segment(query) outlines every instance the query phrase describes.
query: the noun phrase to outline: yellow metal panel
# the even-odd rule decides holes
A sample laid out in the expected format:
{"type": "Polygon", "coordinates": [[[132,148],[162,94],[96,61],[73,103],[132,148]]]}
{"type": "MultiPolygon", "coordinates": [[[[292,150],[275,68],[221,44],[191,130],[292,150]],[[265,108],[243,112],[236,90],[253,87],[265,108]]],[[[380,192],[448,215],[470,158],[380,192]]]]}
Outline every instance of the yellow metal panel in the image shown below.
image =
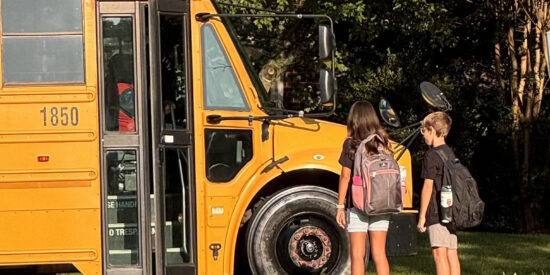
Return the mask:
{"type": "Polygon", "coordinates": [[[203,92],[202,83],[202,63],[200,39],[200,26],[203,24],[195,20],[195,14],[206,11],[202,1],[192,1],[190,4],[190,17],[191,24],[190,28],[191,38],[191,55],[192,71],[193,93],[194,130],[195,134],[195,155],[196,191],[196,202],[197,242],[197,274],[207,274],[206,261],[207,250],[206,239],[206,206],[205,201],[206,197],[204,183],[204,178],[202,170],[204,170],[204,165],[198,165],[205,163],[204,152],[203,118],[200,114],[202,113],[203,92]]]}
{"type": "MultiPolygon", "coordinates": [[[[281,158],[285,156],[289,156],[290,160],[295,161],[294,158],[300,158],[300,161],[319,163],[320,161],[314,159],[314,156],[319,155],[325,158],[321,161],[328,164],[326,166],[333,167],[330,171],[340,171],[340,166],[337,161],[341,150],[341,146],[346,136],[346,126],[319,120],[305,119],[295,118],[282,121],[276,123],[275,132],[275,159],[281,158]]],[[[288,161],[279,165],[284,171],[293,169],[290,165],[291,162],[288,161]]]]}
{"type": "Polygon", "coordinates": [[[69,91],[65,92],[57,91],[49,91],[37,93],[38,92],[30,92],[20,91],[10,92],[6,87],[1,94],[0,92],[0,104],[11,103],[26,103],[24,104],[33,103],[42,103],[61,102],[68,103],[91,102],[95,100],[95,91],[85,91],[81,92],[69,91]]]}
{"type": "Polygon", "coordinates": [[[81,261],[100,261],[100,245],[101,240],[100,213],[99,209],[85,209],[81,210],[56,210],[34,211],[0,211],[0,218],[2,222],[0,240],[2,247],[0,251],[0,265],[19,264],[76,262],[81,261]]]}
{"type": "MultiPolygon", "coordinates": [[[[263,186],[278,176],[283,172],[279,169],[275,168],[265,173],[256,173],[245,183],[242,191],[240,191],[231,216],[229,225],[227,227],[225,243],[225,259],[224,270],[225,274],[233,274],[233,260],[235,256],[236,240],[242,218],[250,202],[263,186]]],[[[260,171],[271,162],[267,162],[260,165],[260,171]]]]}
{"type": "MultiPolygon", "coordinates": [[[[401,166],[405,167],[406,171],[406,191],[404,199],[404,203],[403,207],[405,208],[409,208],[413,207],[413,193],[412,172],[412,168],[410,152],[407,149],[398,162],[400,166],[401,166]]],[[[397,144],[394,144],[394,146],[397,146],[397,144]]],[[[394,148],[395,151],[395,147],[394,148]]]]}
{"type": "Polygon", "coordinates": [[[233,259],[224,259],[225,251],[230,248],[224,246],[225,241],[226,237],[226,228],[211,228],[208,235],[206,237],[206,243],[208,247],[212,244],[220,244],[222,245],[218,252],[218,259],[214,259],[213,250],[208,249],[204,255],[207,266],[204,266],[201,272],[196,273],[199,274],[228,274],[228,272],[223,270],[224,264],[230,260],[232,264],[233,259]]]}
{"type": "Polygon", "coordinates": [[[230,216],[232,211],[235,199],[232,197],[209,197],[208,202],[208,223],[209,227],[221,227],[225,228],[228,225],[230,216]]]}
{"type": "Polygon", "coordinates": [[[97,85],[96,13],[94,0],[83,0],[84,28],[85,85],[14,85],[0,88],[0,150],[3,156],[0,160],[0,265],[55,263],[72,263],[86,274],[101,274],[101,235],[99,159],[97,85]],[[78,108],[78,121],[61,121],[61,107],[70,112],[71,108],[78,108]],[[59,112],[58,123],[53,123],[50,117],[53,107],[59,112]],[[42,162],[38,161],[38,156],[47,156],[49,160],[42,162]]]}
{"type": "Polygon", "coordinates": [[[91,169],[86,170],[73,169],[69,170],[50,170],[42,171],[38,170],[16,171],[0,171],[0,181],[3,185],[0,188],[8,188],[12,187],[17,188],[21,187],[14,187],[18,184],[33,182],[52,182],[63,181],[67,182],[82,181],[89,181],[95,179],[98,173],[91,169]],[[5,184],[7,183],[14,183],[13,185],[5,184]]]}
{"type": "Polygon", "coordinates": [[[99,152],[97,140],[93,140],[88,142],[71,142],[61,139],[61,142],[55,142],[41,143],[35,142],[8,144],[0,144],[0,152],[6,156],[11,156],[8,158],[0,158],[0,171],[36,171],[59,170],[67,171],[68,170],[87,170],[98,171],[99,152]],[[38,162],[38,156],[49,156],[48,162],[38,162]]]}
{"type": "Polygon", "coordinates": [[[24,143],[37,142],[41,143],[50,142],[63,142],[86,141],[92,141],[97,138],[97,134],[93,131],[79,130],[73,131],[50,131],[22,132],[18,132],[0,133],[0,144],[5,143],[24,143]]]}

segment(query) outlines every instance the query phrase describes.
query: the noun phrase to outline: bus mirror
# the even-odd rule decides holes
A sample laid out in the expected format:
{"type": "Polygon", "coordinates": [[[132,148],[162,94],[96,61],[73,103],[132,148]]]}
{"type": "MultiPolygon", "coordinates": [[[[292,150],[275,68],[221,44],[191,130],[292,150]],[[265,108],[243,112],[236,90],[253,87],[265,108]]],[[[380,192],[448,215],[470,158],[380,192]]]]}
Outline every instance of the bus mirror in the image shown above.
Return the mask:
{"type": "Polygon", "coordinates": [[[430,82],[425,81],[420,84],[420,87],[422,96],[427,103],[434,107],[439,108],[445,110],[451,110],[451,106],[444,95],[439,88],[430,82]]]}
{"type": "Polygon", "coordinates": [[[390,104],[388,100],[384,99],[381,99],[379,103],[379,110],[382,120],[392,127],[399,127],[401,126],[400,121],[398,117],[393,109],[390,104]]]}
{"type": "Polygon", "coordinates": [[[320,25],[319,28],[319,56],[321,60],[327,59],[328,58],[332,56],[333,46],[332,34],[331,31],[328,26],[324,25],[320,25]]]}
{"type": "Polygon", "coordinates": [[[321,69],[320,72],[320,89],[321,103],[326,106],[331,105],[333,102],[333,95],[336,87],[335,82],[335,80],[332,74],[329,70],[325,69],[321,69]]]}

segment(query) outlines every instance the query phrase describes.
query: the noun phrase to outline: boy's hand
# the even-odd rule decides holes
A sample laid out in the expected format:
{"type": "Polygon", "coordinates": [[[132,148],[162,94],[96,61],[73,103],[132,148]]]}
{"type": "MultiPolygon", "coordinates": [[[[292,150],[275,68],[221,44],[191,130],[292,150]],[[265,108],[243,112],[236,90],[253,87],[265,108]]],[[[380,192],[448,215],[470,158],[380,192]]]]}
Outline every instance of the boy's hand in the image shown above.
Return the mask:
{"type": "Polygon", "coordinates": [[[425,222],[425,217],[419,217],[419,218],[418,222],[417,227],[419,231],[420,232],[424,232],[426,231],[425,222]]]}
{"type": "Polygon", "coordinates": [[[336,220],[339,226],[344,229],[346,228],[346,215],[345,210],[340,208],[341,209],[337,209],[337,211],[336,220]]]}

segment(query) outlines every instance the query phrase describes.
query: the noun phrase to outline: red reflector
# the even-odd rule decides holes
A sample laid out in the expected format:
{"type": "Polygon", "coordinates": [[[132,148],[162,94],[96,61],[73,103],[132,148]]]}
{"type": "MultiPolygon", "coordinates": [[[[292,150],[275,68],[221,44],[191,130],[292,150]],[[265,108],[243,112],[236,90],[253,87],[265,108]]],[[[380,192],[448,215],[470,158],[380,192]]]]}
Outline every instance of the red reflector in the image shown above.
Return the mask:
{"type": "Polygon", "coordinates": [[[38,162],[48,162],[49,160],[49,156],[38,156],[38,162]]]}

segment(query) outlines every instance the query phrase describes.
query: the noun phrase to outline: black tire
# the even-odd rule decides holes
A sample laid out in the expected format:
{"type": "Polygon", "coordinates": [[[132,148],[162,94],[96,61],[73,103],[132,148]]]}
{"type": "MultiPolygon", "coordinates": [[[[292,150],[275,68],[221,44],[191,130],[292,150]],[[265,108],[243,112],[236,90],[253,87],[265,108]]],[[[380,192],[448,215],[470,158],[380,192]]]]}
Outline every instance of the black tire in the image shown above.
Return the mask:
{"type": "Polygon", "coordinates": [[[252,217],[247,230],[246,241],[249,264],[253,274],[350,274],[349,241],[348,233],[337,225],[335,218],[336,212],[337,194],[330,190],[315,186],[300,186],[283,190],[270,198],[252,217]]]}

